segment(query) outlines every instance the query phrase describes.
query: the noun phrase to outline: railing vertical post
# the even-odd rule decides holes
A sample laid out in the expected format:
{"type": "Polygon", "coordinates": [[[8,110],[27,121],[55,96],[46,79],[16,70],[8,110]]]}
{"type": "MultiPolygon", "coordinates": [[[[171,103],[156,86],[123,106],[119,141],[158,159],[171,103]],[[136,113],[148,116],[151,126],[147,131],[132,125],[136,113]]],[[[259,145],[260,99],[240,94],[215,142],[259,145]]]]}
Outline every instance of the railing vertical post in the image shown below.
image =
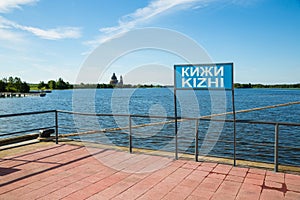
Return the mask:
{"type": "Polygon", "coordinates": [[[236,164],[237,157],[236,159],[236,145],[237,147],[236,138],[236,118],[235,103],[234,85],[233,83],[232,96],[232,104],[233,120],[233,146],[234,144],[233,149],[233,166],[236,166],[237,162],[236,164]]]}
{"type": "Polygon", "coordinates": [[[278,138],[279,132],[279,126],[278,122],[275,126],[275,134],[274,149],[274,171],[277,172],[278,172],[278,147],[279,143],[278,143],[279,141],[278,140],[279,136],[278,138]]]}
{"type": "Polygon", "coordinates": [[[175,125],[175,159],[178,160],[178,122],[177,107],[177,101],[176,90],[174,86],[174,109],[175,121],[174,119],[175,125]]]}
{"type": "Polygon", "coordinates": [[[55,136],[56,144],[58,144],[58,112],[59,111],[55,110],[55,136]]]}
{"type": "Polygon", "coordinates": [[[198,120],[196,120],[195,127],[195,161],[198,162],[198,156],[199,152],[198,147],[198,137],[199,133],[198,128],[199,124],[198,120]]]}
{"type": "Polygon", "coordinates": [[[131,115],[129,115],[129,152],[132,153],[132,124],[131,115]]]}

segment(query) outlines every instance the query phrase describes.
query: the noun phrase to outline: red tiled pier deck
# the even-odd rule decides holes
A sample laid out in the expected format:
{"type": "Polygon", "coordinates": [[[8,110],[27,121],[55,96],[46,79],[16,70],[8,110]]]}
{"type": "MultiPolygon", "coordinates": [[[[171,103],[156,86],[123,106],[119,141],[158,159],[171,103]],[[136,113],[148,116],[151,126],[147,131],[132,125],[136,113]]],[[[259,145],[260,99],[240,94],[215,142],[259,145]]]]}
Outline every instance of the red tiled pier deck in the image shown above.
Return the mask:
{"type": "Polygon", "coordinates": [[[300,199],[300,175],[277,173],[260,169],[236,167],[222,164],[184,160],[175,160],[165,157],[141,154],[131,154],[119,151],[94,148],[64,144],[58,145],[52,145],[37,150],[0,159],[0,199],[50,199],[68,199],[73,200],[80,199],[150,199],[186,199],[190,200],[195,199],[243,199],[264,199],[268,200],[285,199],[295,200],[300,199]]]}

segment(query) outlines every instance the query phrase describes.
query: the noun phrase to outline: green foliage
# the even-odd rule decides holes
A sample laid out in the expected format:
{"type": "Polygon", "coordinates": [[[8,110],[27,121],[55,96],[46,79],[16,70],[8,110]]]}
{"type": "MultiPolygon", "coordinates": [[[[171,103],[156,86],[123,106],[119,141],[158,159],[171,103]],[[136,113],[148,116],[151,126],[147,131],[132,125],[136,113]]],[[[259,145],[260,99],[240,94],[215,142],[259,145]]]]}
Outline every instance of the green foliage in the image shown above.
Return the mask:
{"type": "Polygon", "coordinates": [[[252,88],[252,84],[251,83],[247,84],[245,84],[235,83],[234,86],[236,88],[252,88]]]}
{"type": "Polygon", "coordinates": [[[282,84],[268,85],[258,84],[254,84],[248,83],[250,84],[244,84],[236,83],[234,84],[235,88],[292,88],[290,89],[295,88],[300,88],[300,83],[296,84],[282,84]]]}
{"type": "Polygon", "coordinates": [[[43,81],[42,81],[38,84],[32,84],[29,86],[26,82],[22,82],[20,78],[16,77],[15,78],[11,77],[7,78],[2,78],[4,79],[0,80],[0,92],[14,92],[27,93],[31,90],[29,89],[39,90],[58,89],[72,89],[73,87],[74,86],[68,83],[70,82],[66,82],[61,78],[59,78],[59,80],[57,82],[53,80],[48,81],[48,83],[46,83],[43,81]],[[32,86],[32,88],[29,87],[32,86]]]}
{"type": "Polygon", "coordinates": [[[38,84],[37,88],[40,90],[42,90],[49,89],[49,85],[44,83],[44,81],[42,81],[38,84]]]}
{"type": "Polygon", "coordinates": [[[5,92],[6,90],[6,83],[2,80],[0,80],[0,92],[5,92]]]}
{"type": "Polygon", "coordinates": [[[3,92],[13,92],[28,93],[30,89],[29,85],[25,82],[22,82],[20,78],[16,77],[15,78],[11,77],[7,78],[3,78],[0,82],[0,91],[3,92]]]}
{"type": "Polygon", "coordinates": [[[56,89],[56,82],[54,80],[50,80],[49,82],[48,80],[48,85],[49,89],[53,89],[51,90],[56,89]]]}
{"type": "Polygon", "coordinates": [[[52,89],[50,90],[59,89],[72,89],[73,87],[74,86],[68,83],[70,82],[66,82],[61,78],[60,77],[58,81],[51,80],[46,83],[43,81],[40,82],[37,87],[38,87],[39,90],[52,89]]]}
{"type": "Polygon", "coordinates": [[[107,84],[101,83],[103,84],[97,84],[97,88],[113,88],[115,87],[111,84],[107,84]]]}
{"type": "Polygon", "coordinates": [[[163,88],[164,86],[159,85],[155,85],[151,84],[149,85],[145,84],[143,85],[139,84],[135,87],[142,88],[163,88]]]}
{"type": "Polygon", "coordinates": [[[97,88],[162,88],[166,86],[157,85],[149,84],[151,85],[143,84],[145,85],[137,84],[139,85],[124,84],[120,86],[120,85],[105,84],[103,83],[101,84],[97,84],[97,88]]]}
{"type": "Polygon", "coordinates": [[[68,83],[70,82],[66,82],[62,80],[64,79],[60,78],[59,79],[56,83],[55,89],[71,89],[74,87],[68,83]]]}

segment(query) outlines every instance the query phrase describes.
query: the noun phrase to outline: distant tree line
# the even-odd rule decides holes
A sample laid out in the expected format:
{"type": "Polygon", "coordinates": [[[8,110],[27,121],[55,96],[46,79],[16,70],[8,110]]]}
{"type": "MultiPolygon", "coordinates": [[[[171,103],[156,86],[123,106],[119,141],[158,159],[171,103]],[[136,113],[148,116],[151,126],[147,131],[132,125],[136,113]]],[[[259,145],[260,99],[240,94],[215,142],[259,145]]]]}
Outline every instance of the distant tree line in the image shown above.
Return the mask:
{"type": "MultiPolygon", "coordinates": [[[[148,84],[139,84],[137,85],[125,84],[121,86],[109,84],[101,83],[103,84],[86,84],[82,83],[78,85],[73,86],[76,88],[160,88],[173,87],[171,86],[167,86],[148,84]]],[[[300,88],[300,83],[296,84],[278,84],[272,85],[254,84],[249,83],[247,84],[235,83],[234,86],[236,88],[300,88]]]]}
{"type": "Polygon", "coordinates": [[[294,84],[276,84],[272,85],[256,84],[250,84],[252,83],[244,84],[236,83],[234,84],[235,88],[300,88],[300,83],[294,84]]]}
{"type": "Polygon", "coordinates": [[[26,82],[22,82],[22,80],[21,79],[17,77],[13,78],[14,77],[9,77],[8,79],[6,78],[2,78],[4,79],[0,80],[0,92],[13,92],[28,93],[30,91],[30,87],[29,86],[26,82]]]}
{"type": "Polygon", "coordinates": [[[147,84],[137,84],[139,85],[135,85],[134,87],[139,88],[165,88],[165,86],[157,85],[149,84],[151,85],[147,84]]]}
{"type": "Polygon", "coordinates": [[[102,83],[100,84],[86,84],[82,83],[78,85],[73,86],[76,88],[100,88],[98,89],[103,88],[161,88],[165,87],[165,86],[149,84],[142,84],[134,85],[128,84],[124,84],[120,86],[121,85],[115,85],[102,83]]]}
{"type": "Polygon", "coordinates": [[[40,82],[37,87],[39,90],[52,89],[50,90],[59,89],[72,89],[73,87],[74,86],[69,83],[70,82],[66,82],[61,78],[59,78],[58,81],[51,80],[46,83],[43,81],[40,82]]]}

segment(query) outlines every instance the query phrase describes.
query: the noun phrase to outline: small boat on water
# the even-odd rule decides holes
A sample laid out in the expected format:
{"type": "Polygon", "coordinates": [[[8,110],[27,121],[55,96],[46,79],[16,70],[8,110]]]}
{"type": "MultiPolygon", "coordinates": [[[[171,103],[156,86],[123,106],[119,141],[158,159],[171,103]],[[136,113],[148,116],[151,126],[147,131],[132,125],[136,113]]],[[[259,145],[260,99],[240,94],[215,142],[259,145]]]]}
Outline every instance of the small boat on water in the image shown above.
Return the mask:
{"type": "Polygon", "coordinates": [[[46,93],[42,92],[41,94],[40,92],[40,97],[45,97],[46,95],[46,93]]]}

